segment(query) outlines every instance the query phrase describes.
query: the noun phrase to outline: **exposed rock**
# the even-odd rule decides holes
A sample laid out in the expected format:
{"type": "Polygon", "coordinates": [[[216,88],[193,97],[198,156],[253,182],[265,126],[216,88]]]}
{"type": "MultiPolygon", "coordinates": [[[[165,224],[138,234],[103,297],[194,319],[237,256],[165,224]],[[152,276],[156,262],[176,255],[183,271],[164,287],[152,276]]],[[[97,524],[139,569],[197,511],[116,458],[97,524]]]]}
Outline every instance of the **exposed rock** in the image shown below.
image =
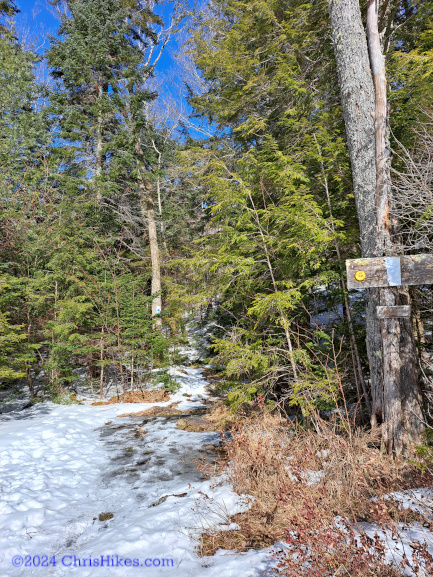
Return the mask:
{"type": "Polygon", "coordinates": [[[184,497],[188,494],[187,493],[183,493],[181,494],[177,494],[167,495],[163,496],[150,506],[154,507],[159,505],[166,501],[168,498],[172,496],[178,498],[184,497]]]}

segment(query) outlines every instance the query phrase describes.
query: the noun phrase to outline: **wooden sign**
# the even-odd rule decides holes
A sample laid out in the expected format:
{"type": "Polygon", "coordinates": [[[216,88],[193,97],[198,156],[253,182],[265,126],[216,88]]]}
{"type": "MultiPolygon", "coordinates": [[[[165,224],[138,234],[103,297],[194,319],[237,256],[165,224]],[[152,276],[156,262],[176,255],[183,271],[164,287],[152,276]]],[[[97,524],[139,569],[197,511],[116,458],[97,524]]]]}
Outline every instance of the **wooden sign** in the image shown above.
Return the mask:
{"type": "Polygon", "coordinates": [[[411,318],[411,305],[404,305],[402,306],[377,306],[377,316],[379,319],[400,318],[411,318]]]}
{"type": "Polygon", "coordinates": [[[433,284],[433,254],[423,254],[419,255],[415,255],[396,257],[384,257],[346,260],[347,276],[347,283],[348,289],[363,289],[373,287],[388,287],[406,285],[433,284]]]}

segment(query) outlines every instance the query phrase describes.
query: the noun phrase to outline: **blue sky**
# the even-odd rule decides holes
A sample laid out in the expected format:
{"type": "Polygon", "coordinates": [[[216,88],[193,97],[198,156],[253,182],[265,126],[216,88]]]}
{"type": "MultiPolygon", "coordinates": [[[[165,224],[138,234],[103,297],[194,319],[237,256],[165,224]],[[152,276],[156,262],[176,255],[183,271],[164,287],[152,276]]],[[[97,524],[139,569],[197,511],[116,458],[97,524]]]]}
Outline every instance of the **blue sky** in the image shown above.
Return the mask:
{"type": "Polygon", "coordinates": [[[25,26],[31,26],[33,30],[51,34],[55,34],[58,27],[58,21],[52,15],[46,7],[47,3],[43,0],[16,0],[16,3],[21,12],[16,18],[18,24],[21,24],[25,26]]]}
{"type": "MultiPolygon", "coordinates": [[[[47,0],[15,0],[20,12],[16,17],[17,25],[26,28],[30,28],[35,35],[41,40],[48,35],[55,35],[59,26],[59,21],[52,14],[52,8],[48,6],[47,0]]],[[[161,59],[159,68],[163,70],[168,68],[173,65],[173,59],[171,55],[172,50],[167,50],[161,59]]],[[[156,8],[156,12],[161,13],[160,10],[162,11],[163,18],[168,19],[171,9],[170,3],[161,9],[156,8]]],[[[187,0],[184,4],[188,6],[192,1],[187,0]]],[[[47,41],[41,51],[48,47],[47,41]]],[[[40,47],[41,42],[37,43],[40,47]]]]}

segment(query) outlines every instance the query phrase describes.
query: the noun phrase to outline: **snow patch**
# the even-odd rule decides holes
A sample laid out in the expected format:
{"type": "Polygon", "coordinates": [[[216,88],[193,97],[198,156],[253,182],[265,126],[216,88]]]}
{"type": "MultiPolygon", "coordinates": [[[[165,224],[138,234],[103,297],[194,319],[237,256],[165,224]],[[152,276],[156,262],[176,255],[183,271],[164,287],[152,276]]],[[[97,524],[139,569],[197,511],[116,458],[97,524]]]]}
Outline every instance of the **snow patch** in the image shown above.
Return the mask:
{"type": "Polygon", "coordinates": [[[250,505],[233,492],[225,480],[202,480],[192,459],[205,454],[202,447],[220,442],[218,435],[211,433],[193,433],[177,430],[175,418],[117,418],[121,414],[179,402],[179,410],[204,407],[209,395],[201,369],[181,368],[172,371],[181,386],[168,403],[119,404],[101,406],[77,405],[61,406],[46,402],[19,413],[8,414],[0,424],[2,439],[0,458],[2,474],[0,500],[0,577],[27,575],[60,576],[74,574],[86,577],[103,574],[118,577],[145,572],[147,576],[206,577],[260,577],[272,562],[269,549],[244,553],[220,551],[213,557],[199,558],[195,551],[200,523],[232,529],[224,519],[250,505]],[[80,559],[111,555],[143,561],[150,558],[173,559],[174,567],[147,567],[139,572],[132,567],[111,567],[101,572],[101,567],[64,567],[61,558],[74,555],[80,559]],[[12,565],[14,555],[55,557],[57,566],[17,568],[12,565]],[[112,518],[99,521],[101,513],[112,513],[112,518]]]}

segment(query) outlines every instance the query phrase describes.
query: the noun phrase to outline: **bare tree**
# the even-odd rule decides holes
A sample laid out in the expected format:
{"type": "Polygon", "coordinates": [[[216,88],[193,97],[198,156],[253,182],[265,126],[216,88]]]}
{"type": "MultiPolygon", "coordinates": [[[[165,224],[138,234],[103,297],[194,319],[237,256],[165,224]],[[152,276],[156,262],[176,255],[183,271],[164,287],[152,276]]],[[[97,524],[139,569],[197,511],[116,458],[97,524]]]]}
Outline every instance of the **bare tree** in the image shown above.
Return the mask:
{"type": "Polygon", "coordinates": [[[433,111],[423,110],[419,114],[424,118],[414,130],[415,138],[415,143],[412,149],[408,151],[400,142],[395,153],[401,167],[399,170],[393,169],[391,216],[398,222],[394,242],[399,243],[402,250],[410,252],[424,250],[433,253],[433,111]]]}

